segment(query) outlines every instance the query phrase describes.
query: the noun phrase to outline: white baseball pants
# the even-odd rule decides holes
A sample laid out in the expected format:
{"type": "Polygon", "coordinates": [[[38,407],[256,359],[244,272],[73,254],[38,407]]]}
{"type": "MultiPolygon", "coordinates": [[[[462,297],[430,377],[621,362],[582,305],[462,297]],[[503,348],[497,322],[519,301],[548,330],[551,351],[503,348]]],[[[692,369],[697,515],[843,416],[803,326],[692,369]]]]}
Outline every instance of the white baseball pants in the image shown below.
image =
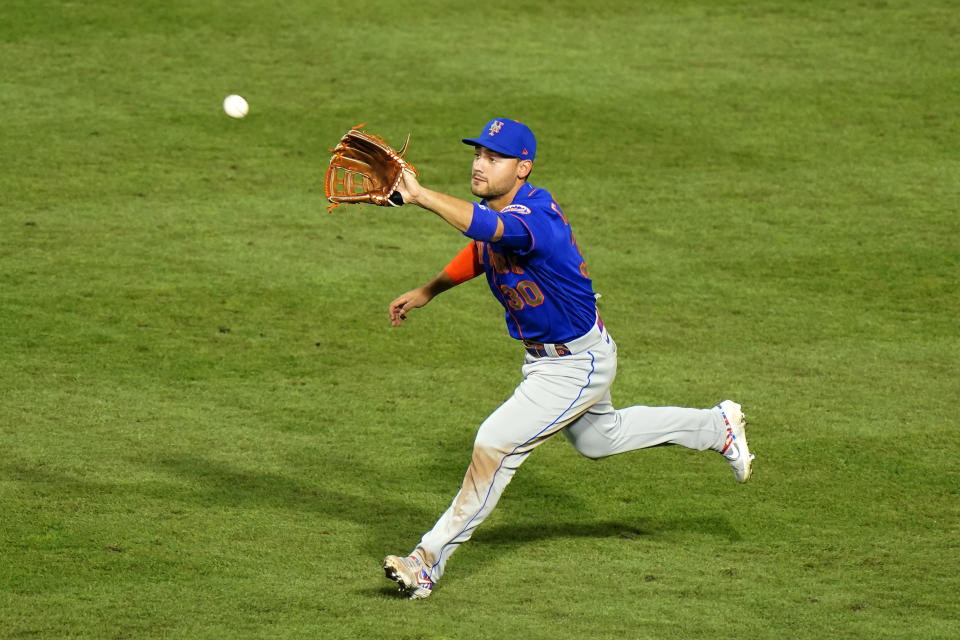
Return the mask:
{"type": "MultiPolygon", "coordinates": [[[[430,577],[435,581],[442,575],[447,560],[492,511],[517,469],[536,446],[561,430],[582,456],[597,459],[628,451],[666,444],[675,444],[698,450],[722,448],[726,430],[719,410],[636,406],[617,410],[612,406],[610,391],[617,370],[616,345],[600,323],[586,335],[566,344],[571,355],[527,356],[522,371],[523,379],[510,398],[482,423],[476,437],[471,461],[460,490],[450,506],[412,552],[429,568],[430,577]]],[[[554,345],[545,345],[547,354],[557,354],[554,345]]]]}

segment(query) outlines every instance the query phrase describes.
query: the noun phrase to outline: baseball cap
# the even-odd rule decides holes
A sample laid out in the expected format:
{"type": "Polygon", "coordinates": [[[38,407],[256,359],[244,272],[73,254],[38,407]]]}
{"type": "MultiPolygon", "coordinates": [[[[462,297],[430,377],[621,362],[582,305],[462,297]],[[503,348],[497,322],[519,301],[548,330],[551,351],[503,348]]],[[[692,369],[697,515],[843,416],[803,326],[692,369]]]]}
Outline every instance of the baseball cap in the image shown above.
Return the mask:
{"type": "Polygon", "coordinates": [[[489,121],[480,135],[475,138],[464,138],[461,142],[473,146],[481,146],[506,156],[524,159],[533,160],[536,152],[536,140],[531,130],[524,124],[517,120],[505,118],[496,118],[489,121]]]}

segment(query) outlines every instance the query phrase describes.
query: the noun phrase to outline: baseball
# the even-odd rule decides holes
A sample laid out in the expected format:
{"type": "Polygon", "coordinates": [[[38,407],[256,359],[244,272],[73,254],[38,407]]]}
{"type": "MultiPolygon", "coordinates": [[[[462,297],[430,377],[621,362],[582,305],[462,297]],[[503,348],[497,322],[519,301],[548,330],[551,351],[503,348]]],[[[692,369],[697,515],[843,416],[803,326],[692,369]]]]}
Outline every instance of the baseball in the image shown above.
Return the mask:
{"type": "Polygon", "coordinates": [[[223,108],[225,113],[232,118],[242,118],[246,116],[249,110],[249,106],[247,102],[242,96],[233,94],[235,95],[228,95],[223,102],[223,108]]]}

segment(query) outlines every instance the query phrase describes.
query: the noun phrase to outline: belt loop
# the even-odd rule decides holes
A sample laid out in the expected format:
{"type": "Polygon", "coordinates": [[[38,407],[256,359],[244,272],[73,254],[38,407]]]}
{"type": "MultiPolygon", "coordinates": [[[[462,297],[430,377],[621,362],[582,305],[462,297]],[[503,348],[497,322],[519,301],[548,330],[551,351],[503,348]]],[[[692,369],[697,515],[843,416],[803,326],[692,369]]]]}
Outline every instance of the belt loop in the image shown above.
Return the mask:
{"type": "Polygon", "coordinates": [[[548,354],[543,343],[539,343],[528,341],[524,341],[523,343],[528,354],[534,357],[539,358],[544,357],[548,354]]]}
{"type": "Polygon", "coordinates": [[[523,343],[527,353],[536,358],[548,357],[562,357],[572,355],[572,350],[566,344],[560,343],[540,343],[528,341],[524,341],[523,343]]]}

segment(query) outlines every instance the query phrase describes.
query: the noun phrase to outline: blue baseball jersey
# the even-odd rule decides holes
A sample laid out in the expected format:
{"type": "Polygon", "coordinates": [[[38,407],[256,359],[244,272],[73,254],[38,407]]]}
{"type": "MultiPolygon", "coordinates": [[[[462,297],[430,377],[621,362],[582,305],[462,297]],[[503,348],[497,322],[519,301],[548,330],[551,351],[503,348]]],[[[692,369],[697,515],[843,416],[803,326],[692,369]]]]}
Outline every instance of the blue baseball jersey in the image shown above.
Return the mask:
{"type": "Polygon", "coordinates": [[[491,290],[504,307],[509,334],[516,339],[547,343],[561,343],[585,335],[596,322],[595,296],[585,263],[566,217],[548,191],[524,183],[511,203],[500,211],[500,218],[514,216],[529,232],[532,241],[526,249],[512,249],[499,242],[477,242],[478,255],[491,290]]]}

